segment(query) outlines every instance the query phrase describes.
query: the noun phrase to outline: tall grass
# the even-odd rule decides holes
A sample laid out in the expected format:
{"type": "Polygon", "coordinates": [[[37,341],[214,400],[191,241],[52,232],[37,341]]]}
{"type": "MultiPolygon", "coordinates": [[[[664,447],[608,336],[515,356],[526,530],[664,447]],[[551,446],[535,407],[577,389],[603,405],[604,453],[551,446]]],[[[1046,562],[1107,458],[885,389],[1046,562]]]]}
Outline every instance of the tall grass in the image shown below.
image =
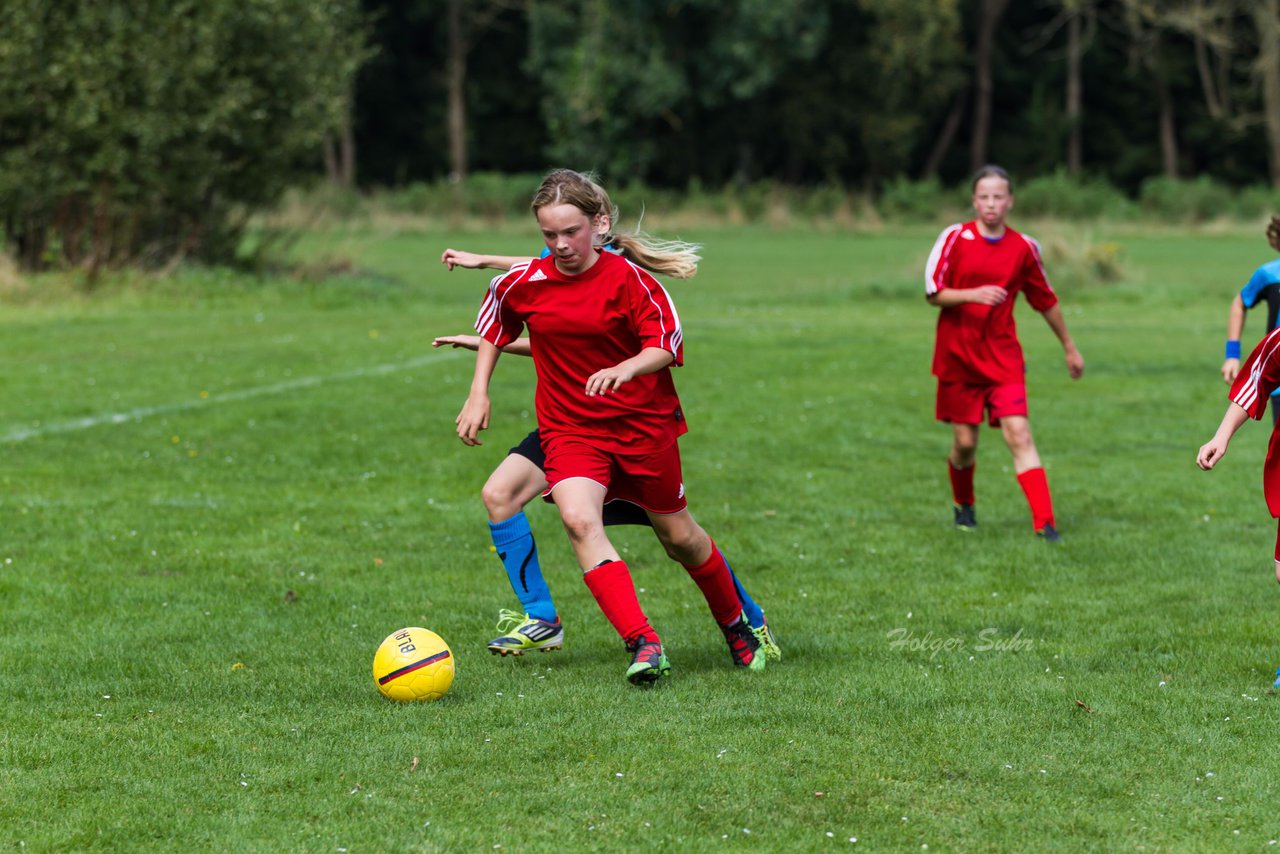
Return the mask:
{"type": "MultiPolygon", "coordinates": [[[[628,180],[609,187],[624,216],[624,225],[633,223],[642,216],[686,227],[759,224],[853,229],[892,224],[935,224],[969,216],[969,186],[945,186],[936,179],[916,181],[896,177],[871,194],[834,183],[802,187],[767,181],[710,188],[696,181],[682,190],[655,187],[628,180]]],[[[1097,177],[1074,178],[1061,171],[1016,181],[1015,194],[1020,217],[1074,222],[1141,223],[1184,225],[1216,221],[1254,223],[1280,210],[1280,191],[1266,186],[1230,187],[1203,176],[1192,180],[1150,178],[1132,198],[1097,177]]],[[[476,173],[461,187],[441,181],[361,194],[324,187],[292,194],[278,212],[263,219],[266,224],[295,228],[328,225],[377,224],[388,227],[492,226],[528,215],[528,202],[540,176],[476,173]]]]}

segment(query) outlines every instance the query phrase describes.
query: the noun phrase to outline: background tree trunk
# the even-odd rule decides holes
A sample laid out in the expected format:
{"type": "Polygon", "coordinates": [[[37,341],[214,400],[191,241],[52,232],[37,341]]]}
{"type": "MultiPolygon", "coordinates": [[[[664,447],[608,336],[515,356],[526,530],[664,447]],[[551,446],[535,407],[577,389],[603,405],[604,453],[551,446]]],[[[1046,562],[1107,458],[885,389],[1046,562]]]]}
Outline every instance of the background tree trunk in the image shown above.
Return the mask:
{"type": "Polygon", "coordinates": [[[1221,118],[1224,112],[1222,104],[1218,96],[1217,89],[1207,46],[1201,34],[1198,32],[1193,35],[1194,45],[1194,54],[1207,109],[1212,118],[1221,118]]]}
{"type": "Polygon", "coordinates": [[[355,187],[356,174],[355,159],[355,142],[350,109],[344,120],[339,139],[338,174],[340,185],[345,189],[351,189],[355,187]]]}
{"type": "Polygon", "coordinates": [[[1069,126],[1066,157],[1068,173],[1074,177],[1079,176],[1082,170],[1082,65],[1083,43],[1081,34],[1082,28],[1082,13],[1076,12],[1070,15],[1068,22],[1067,72],[1066,89],[1066,118],[1069,126]]]}
{"type": "Polygon", "coordinates": [[[463,18],[463,0],[448,0],[448,44],[446,64],[447,90],[447,130],[450,160],[450,180],[458,186],[464,182],[468,173],[465,86],[466,81],[468,48],[463,18]]]}
{"type": "Polygon", "coordinates": [[[1173,101],[1167,83],[1158,76],[1155,82],[1159,103],[1159,136],[1164,176],[1175,179],[1179,177],[1179,158],[1174,107],[1173,101]]]}
{"type": "Polygon", "coordinates": [[[939,134],[928,156],[921,174],[922,179],[929,179],[936,176],[947,153],[953,142],[963,116],[967,92],[962,89],[956,97],[939,134]]]}
{"type": "Polygon", "coordinates": [[[1280,187],[1280,0],[1254,0],[1252,10],[1258,37],[1259,49],[1257,71],[1261,78],[1268,146],[1270,180],[1273,186],[1280,187]]]}
{"type": "Polygon", "coordinates": [[[995,36],[1000,20],[1008,5],[1009,0],[981,0],[981,16],[975,49],[974,107],[970,154],[971,171],[975,172],[987,162],[991,117],[991,105],[993,92],[992,69],[995,36]]]}

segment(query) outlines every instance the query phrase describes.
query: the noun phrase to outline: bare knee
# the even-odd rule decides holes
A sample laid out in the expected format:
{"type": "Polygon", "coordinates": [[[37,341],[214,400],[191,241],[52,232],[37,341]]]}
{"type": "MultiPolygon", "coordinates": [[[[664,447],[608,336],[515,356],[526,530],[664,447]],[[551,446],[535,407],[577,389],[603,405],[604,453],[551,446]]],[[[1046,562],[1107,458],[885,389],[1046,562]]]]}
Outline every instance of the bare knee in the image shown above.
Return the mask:
{"type": "Polygon", "coordinates": [[[710,555],[710,538],[695,522],[687,525],[681,525],[669,530],[658,530],[658,536],[669,558],[686,566],[702,564],[710,555]]]}
{"type": "Polygon", "coordinates": [[[697,547],[700,541],[690,537],[663,543],[669,558],[685,565],[698,563],[697,559],[698,553],[697,547]]]}
{"type": "Polygon", "coordinates": [[[513,485],[504,481],[489,479],[482,489],[481,497],[491,521],[498,522],[511,518],[522,511],[526,500],[513,485]]]}
{"type": "Polygon", "coordinates": [[[1035,453],[1035,446],[1029,426],[1024,422],[1004,426],[1003,432],[1005,440],[1009,448],[1015,455],[1031,453],[1035,453]]]}
{"type": "Polygon", "coordinates": [[[955,467],[961,469],[970,467],[975,459],[978,442],[978,433],[976,429],[971,431],[967,430],[956,430],[950,460],[955,467]]]}
{"type": "Polygon", "coordinates": [[[562,523],[572,543],[582,543],[603,530],[603,525],[598,515],[571,507],[560,506],[562,523]]]}

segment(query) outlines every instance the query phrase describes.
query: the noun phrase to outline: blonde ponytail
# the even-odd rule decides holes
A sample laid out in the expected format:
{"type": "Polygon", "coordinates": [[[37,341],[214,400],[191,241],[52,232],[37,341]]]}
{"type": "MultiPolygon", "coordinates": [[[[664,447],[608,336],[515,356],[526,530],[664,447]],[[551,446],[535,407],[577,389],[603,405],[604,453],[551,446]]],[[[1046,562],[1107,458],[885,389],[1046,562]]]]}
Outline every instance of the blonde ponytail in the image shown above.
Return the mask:
{"type": "Polygon", "coordinates": [[[608,235],[603,241],[603,245],[611,244],[618,248],[621,255],[633,263],[653,273],[680,279],[688,279],[695,275],[701,257],[698,253],[700,245],[679,241],[657,239],[638,231],[633,233],[619,233],[608,235]]]}

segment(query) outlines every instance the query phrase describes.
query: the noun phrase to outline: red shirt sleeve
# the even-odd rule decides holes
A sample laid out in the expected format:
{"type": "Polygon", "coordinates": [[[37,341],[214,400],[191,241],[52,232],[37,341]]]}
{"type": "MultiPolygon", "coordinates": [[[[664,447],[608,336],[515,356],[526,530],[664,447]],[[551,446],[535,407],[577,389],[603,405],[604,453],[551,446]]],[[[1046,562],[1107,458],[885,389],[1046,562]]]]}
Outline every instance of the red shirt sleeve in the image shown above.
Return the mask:
{"type": "Polygon", "coordinates": [[[1022,235],[1028,247],[1023,271],[1024,293],[1029,304],[1038,312],[1044,312],[1058,303],[1058,298],[1049,283],[1042,261],[1040,247],[1037,241],[1027,235],[1022,235]]]}
{"type": "Polygon", "coordinates": [[[513,311],[509,298],[511,289],[521,280],[528,269],[528,265],[517,265],[507,273],[501,274],[492,279],[476,320],[475,329],[484,339],[501,348],[519,338],[524,328],[523,319],[513,311]]]}
{"type": "Polygon", "coordinates": [[[632,309],[636,332],[643,348],[655,347],[666,350],[672,354],[674,367],[683,365],[683,339],[681,323],[673,302],[664,287],[646,271],[633,266],[634,283],[631,292],[632,309]]]}
{"type": "Polygon", "coordinates": [[[1229,399],[1243,408],[1253,420],[1260,419],[1264,413],[1269,397],[1280,385],[1280,332],[1280,327],[1265,337],[1253,350],[1242,367],[1229,393],[1229,399]]]}

